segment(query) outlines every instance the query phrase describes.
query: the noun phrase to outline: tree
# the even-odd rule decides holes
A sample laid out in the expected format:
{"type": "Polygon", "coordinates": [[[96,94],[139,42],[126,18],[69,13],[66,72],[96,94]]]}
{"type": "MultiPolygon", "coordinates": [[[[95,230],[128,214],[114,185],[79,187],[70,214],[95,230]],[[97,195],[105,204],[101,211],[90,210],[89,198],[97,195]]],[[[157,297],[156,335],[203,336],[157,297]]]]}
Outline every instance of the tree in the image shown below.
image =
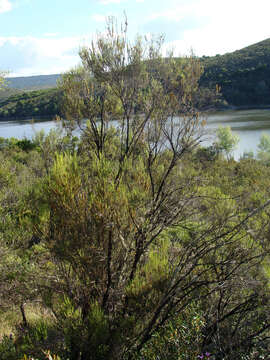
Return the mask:
{"type": "Polygon", "coordinates": [[[4,80],[5,73],[0,71],[0,91],[3,87],[5,82],[5,78],[4,80]]]}
{"type": "MultiPolygon", "coordinates": [[[[69,300],[81,308],[81,320],[86,332],[83,353],[84,358],[98,357],[97,351],[102,351],[114,358],[129,352],[131,348],[139,350],[162,319],[163,308],[169,307],[158,285],[162,287],[159,272],[164,271],[164,280],[168,277],[167,241],[160,239],[160,254],[156,253],[154,244],[167,227],[188,216],[184,207],[177,208],[177,202],[188,203],[192,200],[192,189],[186,200],[188,185],[193,189],[195,181],[188,177],[183,176],[183,187],[174,182],[174,177],[182,172],[178,162],[199,143],[203,127],[191,101],[201,72],[198,61],[191,57],[176,63],[171,54],[166,60],[161,57],[162,38],[146,41],[138,37],[133,45],[127,39],[125,25],[120,34],[116,32],[115,24],[112,20],[108,25],[106,37],[100,36],[90,49],[83,49],[80,53],[84,66],[63,76],[62,86],[64,90],[64,116],[69,122],[66,126],[74,125],[75,120],[80,127],[84,118],[90,119],[83,133],[84,149],[88,152],[81,165],[77,159],[69,156],[58,157],[47,186],[48,202],[51,213],[47,240],[51,245],[51,250],[66,269],[70,268],[71,274],[68,279],[70,291],[69,300]],[[152,275],[156,278],[148,289],[143,273],[145,261],[151,268],[152,275]],[[101,321],[102,335],[96,334],[93,339],[90,335],[93,322],[101,321]],[[149,313],[150,299],[154,293],[160,309],[149,313]],[[109,125],[112,118],[119,122],[119,131],[114,131],[109,125]],[[130,338],[123,347],[124,333],[131,331],[130,338]],[[145,307],[140,306],[138,300],[145,293],[145,307]],[[164,261],[163,270],[159,262],[163,257],[164,261]],[[85,173],[81,170],[83,164],[85,173]]],[[[72,340],[74,353],[76,341],[72,340]]]]}
{"type": "Polygon", "coordinates": [[[263,134],[260,139],[260,142],[258,146],[258,151],[259,149],[257,156],[259,160],[266,164],[269,164],[270,160],[270,136],[267,134],[263,134]]]}
{"type": "MultiPolygon", "coordinates": [[[[33,200],[34,229],[41,237],[51,266],[46,284],[46,302],[52,309],[64,334],[70,359],[131,359],[140,355],[156,333],[166,332],[171,321],[192,321],[194,302],[200,302],[207,316],[207,325],[202,339],[197,340],[196,352],[212,346],[230,352],[217,335],[229,328],[227,319],[237,323],[239,311],[233,308],[239,299],[235,294],[231,303],[226,297],[227,306],[215,317],[219,305],[232,287],[242,289],[247,301],[252,292],[259,298],[255,288],[245,292],[244,285],[251,272],[264,257],[268,242],[262,235],[259,242],[256,237],[262,227],[255,227],[251,224],[256,215],[268,206],[269,202],[248,213],[238,211],[236,200],[215,189],[202,187],[202,174],[198,174],[186,161],[200,141],[204,124],[192,104],[201,70],[197,60],[192,57],[176,61],[171,54],[165,59],[161,57],[162,39],[146,41],[138,37],[132,45],[127,39],[127,23],[117,32],[115,21],[109,20],[106,36],[101,34],[89,49],[83,48],[80,53],[83,66],[64,75],[62,82],[65,125],[71,132],[76,123],[82,130],[82,138],[76,154],[57,154],[53,166],[49,168],[49,176],[41,182],[44,194],[36,207],[33,200]],[[207,300],[212,296],[214,307],[207,307],[207,300]],[[115,128],[109,125],[112,119],[119,123],[115,128]],[[252,225],[252,232],[246,231],[252,225]],[[88,119],[86,126],[83,119],[88,119]]],[[[233,341],[236,348],[247,341],[243,329],[239,324],[233,341]]],[[[240,318],[246,320],[249,314],[243,311],[240,318]]],[[[265,286],[263,275],[258,287],[265,286]]]]}
{"type": "Polygon", "coordinates": [[[240,139],[238,135],[236,134],[233,135],[230,127],[229,126],[225,127],[220,126],[217,130],[217,146],[219,150],[225,152],[227,159],[229,159],[231,155],[232,151],[236,149],[240,139]]]}

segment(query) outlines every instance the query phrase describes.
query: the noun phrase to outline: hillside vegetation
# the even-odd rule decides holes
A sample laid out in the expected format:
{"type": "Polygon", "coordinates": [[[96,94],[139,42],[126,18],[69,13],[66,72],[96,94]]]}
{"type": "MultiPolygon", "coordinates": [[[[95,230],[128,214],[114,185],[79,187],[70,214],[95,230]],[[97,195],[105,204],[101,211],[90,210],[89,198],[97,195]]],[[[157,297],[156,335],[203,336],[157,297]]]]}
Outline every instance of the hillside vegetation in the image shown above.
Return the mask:
{"type": "Polygon", "coordinates": [[[3,118],[35,117],[44,116],[52,117],[59,114],[60,91],[56,89],[47,89],[45,90],[32,91],[24,92],[19,92],[14,94],[7,98],[0,99],[0,119],[3,118]]]}
{"type": "Polygon", "coordinates": [[[50,75],[39,75],[35,76],[17,77],[11,77],[7,78],[7,84],[9,88],[24,90],[37,90],[56,87],[57,83],[57,81],[60,77],[62,75],[58,74],[54,74],[50,75]]]}
{"type": "Polygon", "coordinates": [[[220,90],[224,98],[229,104],[239,106],[246,106],[270,104],[270,39],[268,39],[234,52],[223,55],[217,55],[213,57],[203,57],[201,60],[205,70],[200,80],[201,86],[208,88],[215,88],[217,83],[220,87],[220,90]]]}
{"type": "MultiPolygon", "coordinates": [[[[195,103],[197,108],[204,109],[211,107],[219,109],[231,105],[235,106],[254,107],[266,105],[270,104],[270,39],[268,39],[240,50],[220,56],[208,57],[199,58],[204,68],[204,72],[199,81],[200,87],[195,95],[195,103]],[[218,97],[216,91],[217,87],[219,91],[218,97]]],[[[55,75],[50,75],[10,78],[7,79],[7,87],[0,94],[0,118],[35,116],[53,116],[59,114],[59,91],[45,88],[55,88],[60,75],[55,75]],[[40,91],[32,91],[35,89],[40,91]]]]}
{"type": "Polygon", "coordinates": [[[65,74],[61,82],[63,125],[47,134],[37,132],[33,139],[0,139],[0,360],[190,360],[250,360],[267,359],[270,352],[270,241],[270,140],[266,135],[260,142],[260,161],[247,154],[238,163],[230,157],[239,139],[232,135],[229,128],[219,129],[217,142],[209,148],[199,148],[206,134],[205,120],[201,119],[194,103],[202,70],[199,60],[191,56],[179,62],[172,56],[166,59],[161,57],[162,41],[136,38],[132,44],[127,38],[127,22],[117,33],[113,17],[108,21],[106,34],[101,33],[90,49],[80,49],[82,66],[65,74]],[[117,127],[109,126],[112,118],[119,123],[117,127]],[[80,137],[75,137],[73,131],[79,127],[80,137]]]}

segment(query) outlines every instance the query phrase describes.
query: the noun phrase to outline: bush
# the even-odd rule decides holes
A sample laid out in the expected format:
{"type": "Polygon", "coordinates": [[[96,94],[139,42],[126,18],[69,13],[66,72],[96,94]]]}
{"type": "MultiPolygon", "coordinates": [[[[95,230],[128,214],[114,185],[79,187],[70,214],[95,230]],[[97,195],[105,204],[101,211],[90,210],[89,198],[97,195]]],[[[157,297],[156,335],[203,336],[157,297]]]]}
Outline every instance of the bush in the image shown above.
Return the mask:
{"type": "Polygon", "coordinates": [[[0,342],[0,359],[7,360],[18,360],[18,355],[14,341],[11,334],[11,336],[4,335],[1,341],[0,342]]]}

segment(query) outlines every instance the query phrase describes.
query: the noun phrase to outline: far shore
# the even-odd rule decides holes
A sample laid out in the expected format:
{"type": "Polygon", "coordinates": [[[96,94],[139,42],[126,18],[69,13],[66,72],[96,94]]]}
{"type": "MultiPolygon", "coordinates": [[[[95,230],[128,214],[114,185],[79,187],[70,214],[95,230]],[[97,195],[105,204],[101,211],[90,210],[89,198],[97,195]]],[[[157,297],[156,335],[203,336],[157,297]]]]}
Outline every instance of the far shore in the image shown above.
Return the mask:
{"type": "Polygon", "coordinates": [[[28,120],[32,120],[34,123],[36,119],[37,120],[55,121],[58,115],[38,115],[40,116],[28,115],[30,116],[14,117],[0,117],[0,122],[3,121],[13,121],[20,120],[18,121],[28,120]]]}
{"type": "Polygon", "coordinates": [[[261,105],[255,104],[252,104],[248,105],[243,105],[239,106],[233,105],[228,105],[221,107],[208,107],[197,111],[207,113],[218,112],[222,112],[232,110],[232,111],[249,110],[258,110],[269,109],[270,111],[270,104],[259,104],[261,105]]]}
{"type": "MultiPolygon", "coordinates": [[[[269,109],[270,111],[270,104],[252,104],[248,105],[243,105],[239,106],[231,105],[225,105],[221,107],[217,107],[211,106],[201,109],[198,109],[198,112],[205,113],[223,112],[233,110],[231,111],[252,110],[261,110],[265,109],[265,110],[269,109]]],[[[36,120],[40,120],[55,121],[58,115],[44,115],[40,116],[28,115],[30,116],[14,117],[0,117],[0,122],[3,121],[13,121],[17,120],[21,121],[30,119],[34,122],[36,120]]]]}

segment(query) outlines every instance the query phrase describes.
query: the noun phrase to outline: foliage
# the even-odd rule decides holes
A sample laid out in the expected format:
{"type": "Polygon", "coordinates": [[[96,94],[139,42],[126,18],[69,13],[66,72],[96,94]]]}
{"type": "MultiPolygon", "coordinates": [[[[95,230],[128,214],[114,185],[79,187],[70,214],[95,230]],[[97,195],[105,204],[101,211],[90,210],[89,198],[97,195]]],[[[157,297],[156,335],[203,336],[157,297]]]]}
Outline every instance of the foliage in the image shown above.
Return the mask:
{"type": "Polygon", "coordinates": [[[8,80],[8,84],[7,84],[9,88],[14,89],[26,91],[27,90],[40,90],[48,88],[55,88],[57,84],[57,82],[61,75],[57,74],[52,74],[54,75],[38,75],[34,76],[18,77],[9,77],[8,80]]]}
{"type": "MultiPolygon", "coordinates": [[[[212,57],[204,56],[200,58],[204,71],[200,79],[200,86],[194,98],[194,102],[199,109],[207,109],[210,107],[221,109],[229,105],[244,106],[257,106],[269,104],[269,98],[270,84],[269,80],[270,41],[268,39],[234,52],[223,55],[217,55],[212,57]]],[[[36,99],[28,100],[25,99],[25,94],[34,94],[36,90],[54,87],[60,75],[49,75],[20,78],[9,78],[8,83],[9,87],[0,93],[0,99],[4,96],[6,100],[9,94],[11,98],[1,106],[0,117],[41,116],[53,116],[59,114],[59,101],[50,97],[46,91],[36,99]],[[17,97],[12,96],[14,92],[24,92],[17,97]],[[22,102],[16,110],[16,102],[21,101],[22,102]],[[45,96],[49,100],[46,105],[44,100],[45,96]]]]}
{"type": "MultiPolygon", "coordinates": [[[[96,296],[107,283],[105,275],[101,282],[106,267],[105,248],[99,251],[103,233],[105,246],[107,237],[112,229],[120,241],[114,240],[112,266],[120,266],[121,254],[132,240],[134,229],[143,213],[142,204],[147,203],[147,176],[143,173],[142,152],[139,151],[137,160],[125,165],[126,182],[122,181],[116,188],[111,180],[116,175],[114,145],[118,146],[117,132],[112,130],[108,136],[109,144],[104,144],[110,158],[98,160],[91,150],[92,144],[87,131],[83,136],[76,155],[58,155],[48,163],[49,176],[44,183],[45,164],[42,152],[35,153],[40,146],[45,146],[44,153],[48,153],[46,144],[55,143],[58,152],[65,151],[58,143],[63,142],[60,137],[45,141],[41,134],[36,137],[37,148],[25,151],[18,147],[15,140],[1,150],[5,157],[2,179],[1,207],[8,201],[7,213],[3,208],[1,216],[5,219],[1,232],[4,240],[11,239],[16,246],[6,247],[1,274],[1,306],[7,308],[11,303],[19,306],[22,300],[31,302],[36,297],[43,301],[43,306],[51,308],[57,318],[52,339],[39,334],[49,333],[40,322],[24,333],[16,333],[15,338],[21,353],[36,359],[45,359],[42,349],[48,349],[65,359],[89,348],[94,352],[96,359],[111,356],[110,346],[118,344],[115,355],[120,357],[122,344],[133,344],[137,328],[143,326],[159,300],[159,296],[166,296],[168,281],[178,272],[181,280],[177,293],[183,298],[164,322],[154,328],[149,340],[145,342],[139,354],[131,347],[123,356],[133,358],[175,357],[190,358],[208,352],[219,358],[247,356],[252,360],[253,353],[267,353],[264,329],[267,329],[269,308],[266,272],[269,215],[267,211],[257,212],[249,221],[245,220],[245,227],[235,228],[248,214],[262,205],[265,198],[269,198],[269,168],[256,160],[243,158],[239,163],[215,158],[208,161],[207,167],[199,154],[188,154],[181,162],[181,171],[174,173],[171,180],[186,184],[182,199],[192,196],[186,211],[179,220],[156,236],[130,284],[126,286],[125,294],[129,296],[128,312],[122,320],[118,315],[119,297],[112,287],[108,301],[109,307],[106,313],[95,301],[85,310],[83,301],[96,296]],[[8,211],[18,212],[21,217],[19,228],[14,221],[8,222],[8,211]],[[31,182],[22,180],[24,165],[26,169],[34,169],[31,182]],[[41,241],[27,250],[27,258],[25,252],[33,235],[39,234],[41,241]],[[191,187],[193,177],[204,179],[196,189],[191,187]],[[7,198],[7,190],[11,185],[15,195],[13,200],[7,198]],[[52,204],[54,221],[50,220],[52,212],[48,213],[48,204],[52,204]],[[7,292],[4,285],[14,286],[13,292],[7,292]],[[33,191],[24,189],[26,183],[33,186],[33,191]],[[34,292],[25,285],[30,284],[39,291],[34,292]],[[32,265],[23,267],[20,258],[32,265]],[[40,156],[37,163],[33,162],[34,154],[40,156]],[[110,226],[112,222],[117,222],[117,230],[110,226]],[[25,231],[30,226],[33,232],[25,231]],[[8,283],[3,276],[9,276],[8,283]],[[84,317],[83,310],[89,313],[84,317]],[[44,170],[36,171],[38,166],[44,170]],[[193,303],[199,300],[195,308],[193,303]],[[114,327],[114,315],[117,321],[114,327]],[[23,245],[22,251],[17,247],[23,245]]],[[[155,173],[156,177],[165,165],[169,154],[161,152],[155,173]]],[[[12,359],[12,342],[5,340],[2,346],[12,359]]],[[[116,281],[117,272],[113,270],[112,281],[116,281]]],[[[152,221],[144,224],[144,232],[152,221]]],[[[161,220],[166,209],[162,208],[161,220]]]]}
{"type": "Polygon", "coordinates": [[[258,151],[257,156],[260,160],[266,164],[270,165],[270,139],[269,135],[265,134],[263,134],[260,139],[260,142],[258,146],[258,151]]]}
{"type": "Polygon", "coordinates": [[[0,71],[0,89],[1,91],[5,83],[4,76],[5,74],[4,73],[0,71]]]}
{"type": "Polygon", "coordinates": [[[270,57],[270,40],[268,39],[234,52],[220,56],[206,57],[201,58],[205,70],[203,75],[200,80],[200,83],[203,87],[215,89],[217,84],[221,88],[221,92],[225,100],[230,104],[235,105],[254,106],[269,104],[269,98],[270,84],[269,80],[270,69],[269,65],[270,57]]]}
{"type": "MultiPolygon", "coordinates": [[[[203,109],[213,108],[220,109],[225,108],[229,105],[244,106],[257,106],[269,104],[269,98],[270,84],[268,80],[269,76],[269,66],[270,52],[269,39],[237,51],[220,56],[218,55],[213,57],[203,56],[200,60],[204,68],[204,71],[200,78],[200,85],[198,90],[194,96],[194,103],[198,109],[203,109]]],[[[39,91],[45,87],[53,88],[59,75],[49,75],[47,76],[41,76],[22,78],[12,78],[8,79],[9,87],[0,93],[0,100],[1,96],[5,102],[0,103],[0,118],[33,116],[52,116],[59,115],[59,94],[55,99],[56,90],[54,89],[39,91]],[[19,95],[13,95],[14,92],[19,92],[19,95]],[[18,107],[15,105],[18,101],[18,107]]],[[[184,59],[179,59],[180,63],[184,59]]]]}
{"type": "Polygon", "coordinates": [[[163,359],[179,360],[190,359],[196,359],[201,349],[200,350],[201,333],[204,325],[203,316],[195,306],[191,305],[183,314],[174,317],[156,333],[152,337],[150,341],[145,345],[137,359],[151,360],[156,358],[163,359]]]}
{"type": "Polygon", "coordinates": [[[60,114],[59,106],[61,95],[57,89],[47,89],[45,90],[31,91],[19,93],[3,99],[0,102],[0,118],[14,118],[37,116],[45,116],[52,117],[60,114]]]}
{"type": "Polygon", "coordinates": [[[230,127],[229,126],[225,127],[219,126],[219,127],[216,132],[217,136],[217,139],[216,146],[218,150],[225,153],[228,160],[231,155],[232,151],[235,150],[240,139],[238,135],[236,134],[233,135],[230,127]]]}
{"type": "MultiPolygon", "coordinates": [[[[198,60],[191,57],[178,62],[172,57],[161,58],[161,38],[147,42],[138,37],[133,44],[128,41],[126,25],[118,32],[113,20],[108,23],[107,33],[99,36],[89,49],[81,50],[82,66],[64,75],[62,81],[65,134],[60,128],[47,135],[39,133],[31,140],[1,139],[0,156],[0,310],[6,312],[15,306],[21,313],[21,323],[14,328],[14,339],[3,338],[0,350],[12,359],[15,350],[17,358],[50,359],[59,356],[62,360],[157,359],[192,359],[213,356],[217,359],[255,359],[269,352],[270,307],[269,280],[269,210],[270,168],[259,160],[244,158],[238,162],[218,156],[217,149],[197,149],[204,132],[204,124],[193,105],[201,70],[198,60]],[[49,322],[41,318],[34,322],[30,321],[26,304],[37,302],[50,314],[49,322]],[[80,139],[73,137],[72,132],[77,125],[81,131],[80,139]]],[[[222,148],[228,156],[235,141],[231,141],[230,131],[225,129],[220,136],[222,148]]]]}
{"type": "Polygon", "coordinates": [[[6,335],[3,335],[5,336],[1,339],[0,346],[0,357],[1,359],[12,360],[16,360],[17,358],[17,353],[16,348],[14,342],[11,338],[6,335]]]}

